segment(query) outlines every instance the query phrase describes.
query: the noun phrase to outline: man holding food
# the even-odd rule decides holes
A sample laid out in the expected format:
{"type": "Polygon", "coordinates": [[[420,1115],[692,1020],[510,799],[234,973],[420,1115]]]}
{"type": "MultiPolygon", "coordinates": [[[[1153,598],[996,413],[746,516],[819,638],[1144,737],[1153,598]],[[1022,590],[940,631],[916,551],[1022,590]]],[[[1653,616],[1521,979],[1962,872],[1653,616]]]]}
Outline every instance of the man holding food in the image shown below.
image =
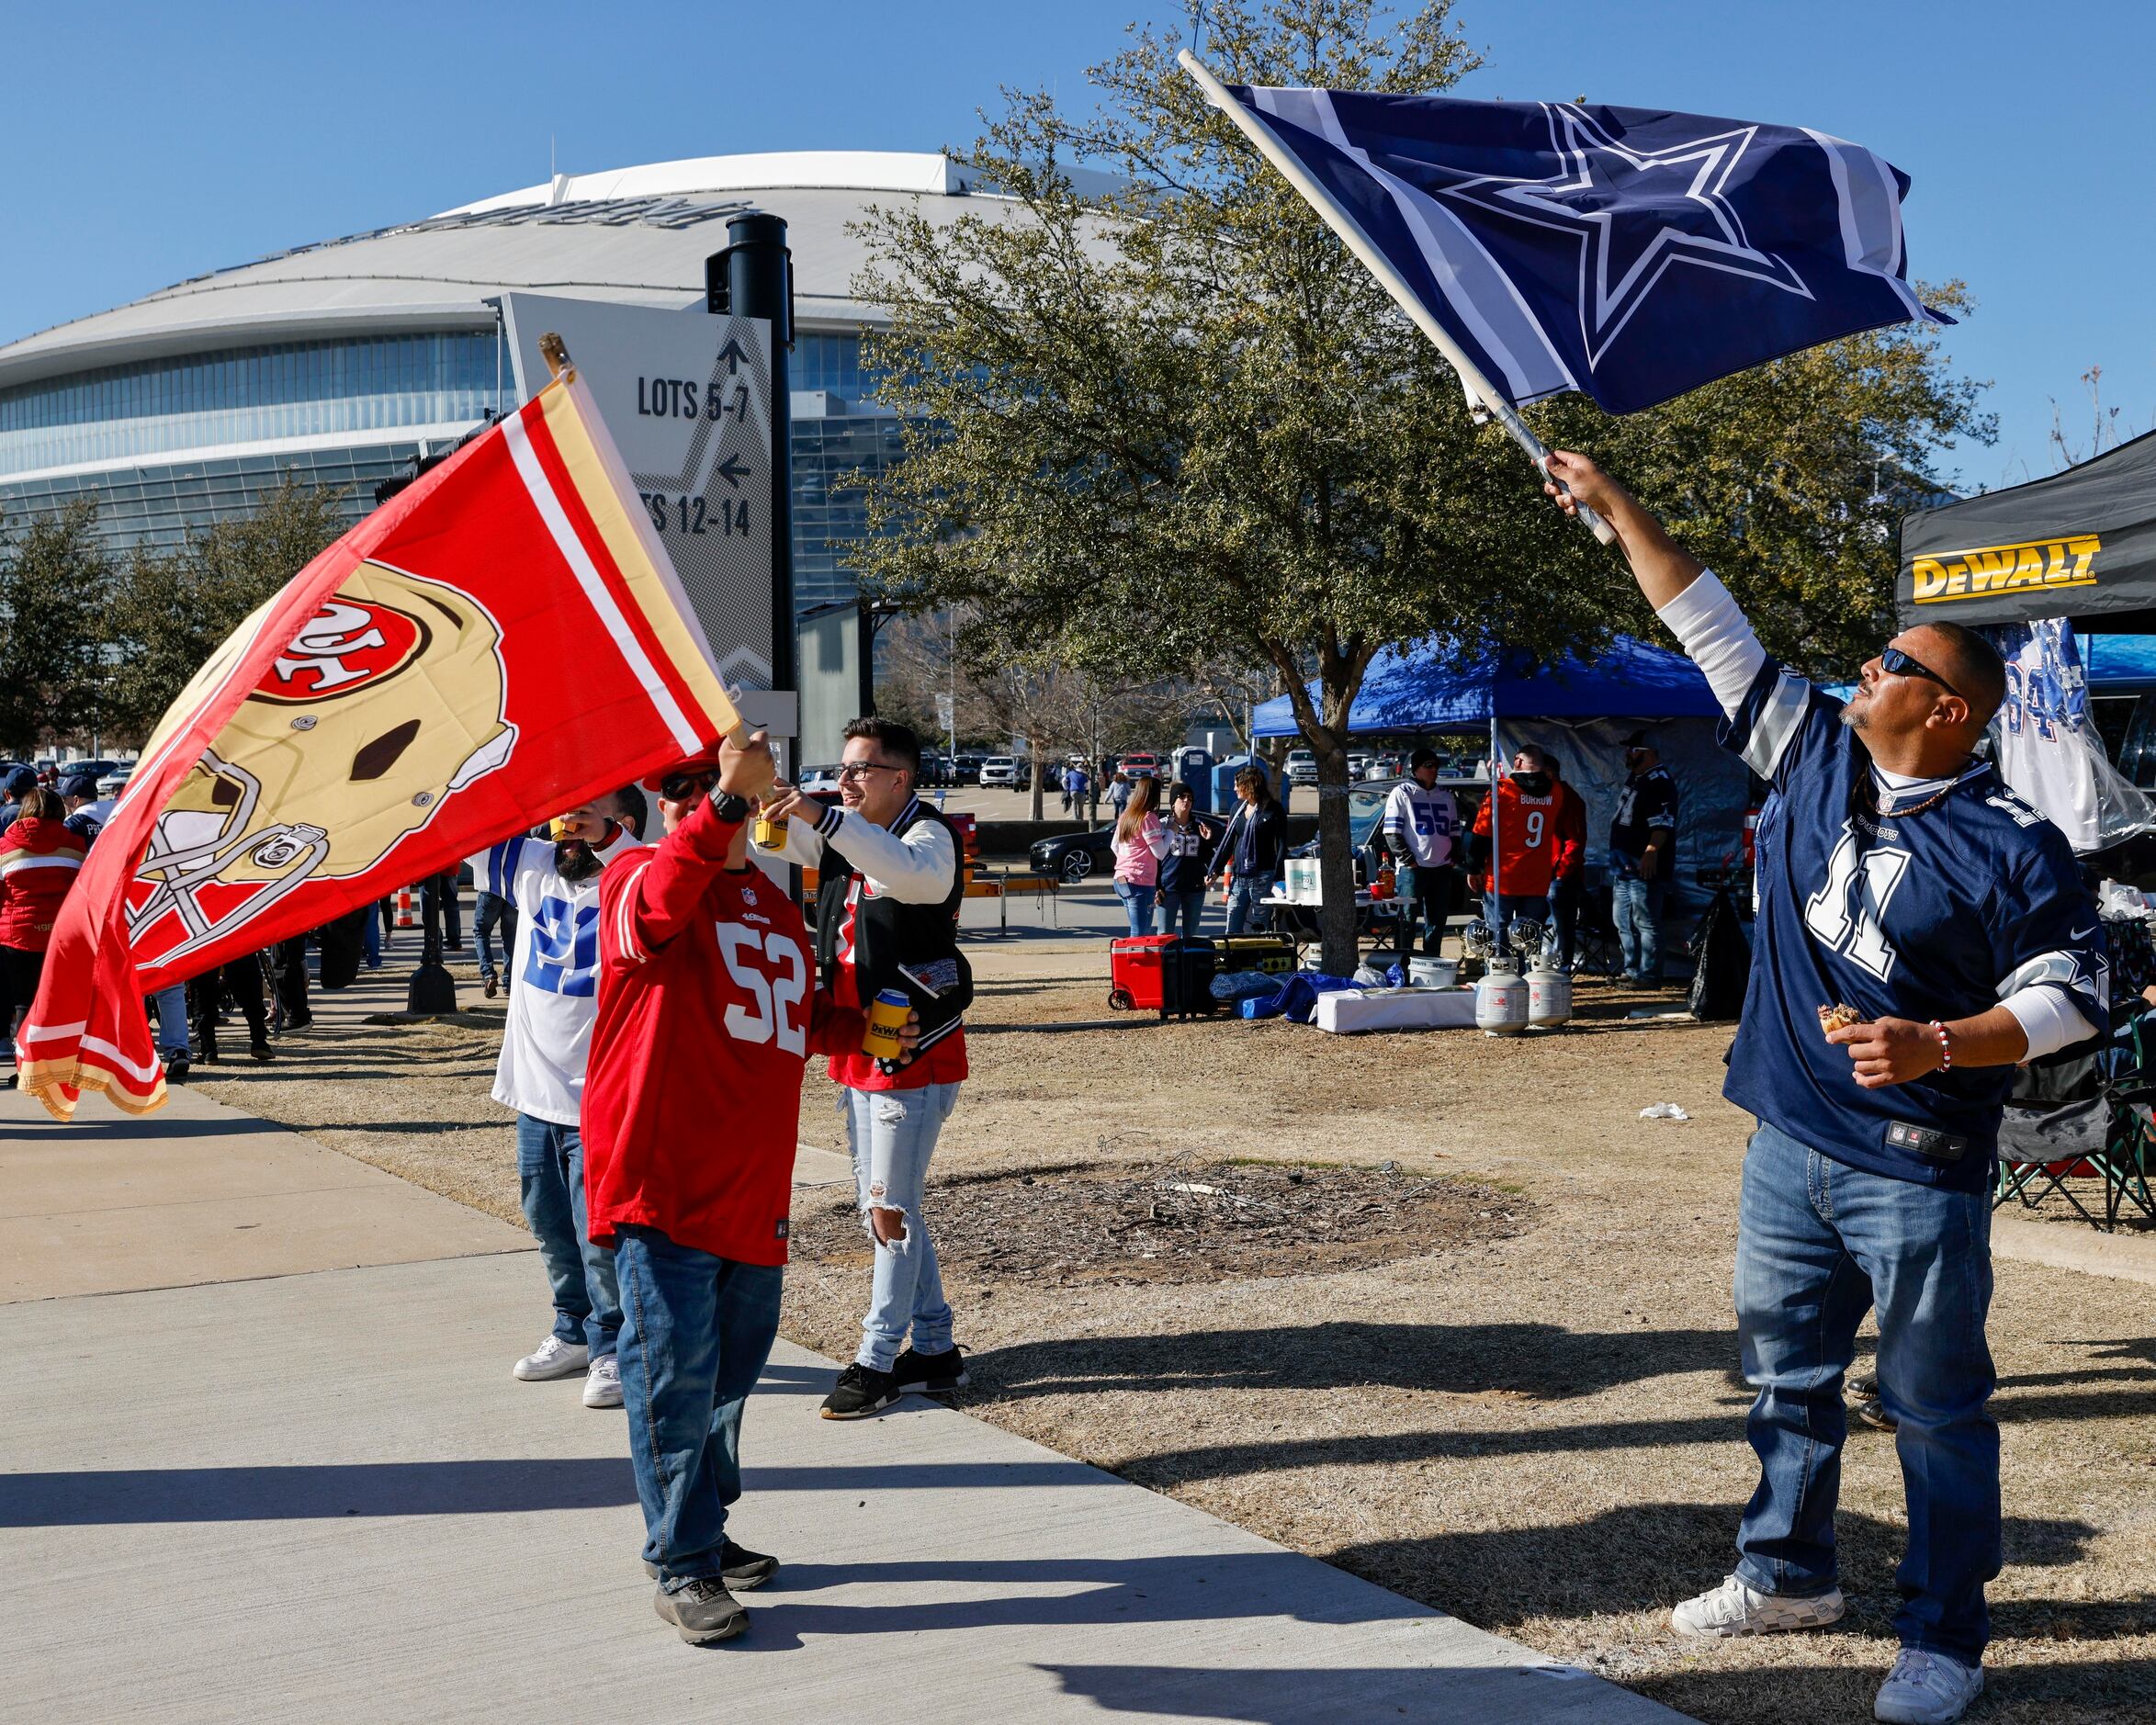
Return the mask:
{"type": "Polygon", "coordinates": [[[1879,1719],[1950,1722],[1981,1693],[1989,1621],[1983,1590],[2002,1562],[1998,1429],[1985,1407],[1995,1381],[1983,1327],[1992,1291],[1989,1196],[1998,1127],[2015,1066],[2108,1029],[2108,973],[2096,910],[2064,836],[2011,792],[1974,751],[2004,693],[2004,665],[1982,637],[1949,622],[1906,628],[1864,666],[1852,698],[1838,702],[1767,656],[1729,592],[1588,458],[1559,450],[1550,457],[1551,493],[1565,510],[1589,504],[1614,526],[1642,592],[1703,672],[1728,716],[1722,738],[1778,791],[1771,830],[1760,832],[1754,966],[1724,1094],[1758,1118],[1744,1163],[1734,1290],[1746,1377],[1760,1389],[1747,1427],[1763,1471],[1738,1533],[1738,1565],[1721,1585],[1675,1608],[1679,1631],[1714,1637],[1824,1626],[1843,1616],[1832,1528],[1846,1419],[1839,1390],[1867,1308],[1878,1311],[1879,1395],[1897,1426],[1909,1517],[1895,1625],[1902,1649],[1874,1705],[1879,1719]]]}

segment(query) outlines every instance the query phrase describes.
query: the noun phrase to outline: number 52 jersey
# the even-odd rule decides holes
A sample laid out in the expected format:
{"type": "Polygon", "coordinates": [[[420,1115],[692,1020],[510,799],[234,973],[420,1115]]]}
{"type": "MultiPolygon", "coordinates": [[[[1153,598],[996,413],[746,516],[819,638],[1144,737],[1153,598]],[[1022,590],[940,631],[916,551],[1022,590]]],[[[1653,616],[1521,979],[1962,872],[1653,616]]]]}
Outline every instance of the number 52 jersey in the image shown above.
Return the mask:
{"type": "Polygon", "coordinates": [[[799,908],[758,868],[728,874],[723,858],[739,824],[720,821],[707,802],[658,845],[610,863],[601,880],[598,1006],[581,1106],[589,1235],[606,1245],[623,1224],[652,1227],[678,1244],[747,1264],[784,1264],[805,1062],[810,1054],[860,1046],[865,1019],[817,989],[812,951],[799,908]]]}
{"type": "Polygon", "coordinates": [[[1847,1051],[1823,1040],[1817,1009],[1846,1003],[1868,1020],[1889,1016],[1923,1021],[1970,1018],[2032,986],[2060,989],[2092,1027],[2106,1027],[2108,972],[2097,910],[2065,838],[1980,761],[1954,781],[1884,789],[1857,735],[1840,723],[1842,704],[1768,659],[1721,737],[1778,792],[1759,835],[1754,964],[1724,1091],[1731,1100],[1836,1160],[1886,1176],[1972,1192],[1986,1186],[2013,1066],[1957,1067],[1870,1091],[1857,1085],[1847,1051]]]}

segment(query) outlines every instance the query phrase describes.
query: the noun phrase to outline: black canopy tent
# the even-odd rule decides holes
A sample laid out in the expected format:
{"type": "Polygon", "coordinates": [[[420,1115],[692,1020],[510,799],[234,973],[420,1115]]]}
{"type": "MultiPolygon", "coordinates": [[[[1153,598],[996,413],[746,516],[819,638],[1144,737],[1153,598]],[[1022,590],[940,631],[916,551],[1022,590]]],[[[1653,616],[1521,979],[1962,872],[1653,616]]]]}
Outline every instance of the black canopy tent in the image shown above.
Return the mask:
{"type": "Polygon", "coordinates": [[[2066,616],[2083,631],[2156,633],[2156,433],[2150,433],[2052,477],[1907,515],[1902,524],[1896,612],[1902,626],[1940,619],[1975,626],[2066,616]]]}

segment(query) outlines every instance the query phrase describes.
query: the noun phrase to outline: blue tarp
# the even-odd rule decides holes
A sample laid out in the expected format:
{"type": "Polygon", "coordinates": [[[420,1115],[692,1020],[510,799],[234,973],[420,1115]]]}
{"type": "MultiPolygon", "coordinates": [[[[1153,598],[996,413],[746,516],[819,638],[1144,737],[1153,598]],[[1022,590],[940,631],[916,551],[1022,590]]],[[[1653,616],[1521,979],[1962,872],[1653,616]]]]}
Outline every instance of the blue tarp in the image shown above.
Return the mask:
{"type": "Polygon", "coordinates": [[[2087,638],[2083,642],[2090,686],[2100,691],[2108,688],[2123,693],[2128,684],[2156,688],[2156,637],[2109,633],[2087,638]]]}
{"type": "MultiPolygon", "coordinates": [[[[1545,668],[1520,651],[1487,652],[1460,662],[1454,644],[1439,638],[1382,653],[1373,660],[1350,713],[1349,730],[1360,733],[1409,733],[1485,728],[1493,719],[1622,717],[1647,720],[1684,717],[1720,718],[1720,709],[1701,673],[1682,655],[1621,635],[1589,663],[1572,656],[1545,668]]],[[[1299,731],[1285,694],[1257,706],[1252,728],[1256,737],[1292,736],[1299,731]]]]}

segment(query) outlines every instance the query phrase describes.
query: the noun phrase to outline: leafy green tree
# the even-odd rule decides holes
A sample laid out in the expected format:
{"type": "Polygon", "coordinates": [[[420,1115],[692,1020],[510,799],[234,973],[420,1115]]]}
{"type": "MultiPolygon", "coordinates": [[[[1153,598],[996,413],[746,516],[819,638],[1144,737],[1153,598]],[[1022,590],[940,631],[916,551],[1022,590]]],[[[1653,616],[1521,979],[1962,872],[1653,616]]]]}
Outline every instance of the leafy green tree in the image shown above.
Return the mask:
{"type": "Polygon", "coordinates": [[[138,547],[128,561],[115,591],[108,633],[117,660],[109,692],[114,724],[139,740],[146,737],[188,681],[235,627],[344,532],[344,490],[310,487],[288,472],[249,514],[198,527],[176,552],[162,553],[138,547]]]}
{"type": "Polygon", "coordinates": [[[84,498],[55,513],[0,524],[0,746],[27,756],[40,745],[95,731],[100,720],[102,615],[112,578],[111,561],[96,537],[96,504],[84,498]]]}
{"type": "MultiPolygon", "coordinates": [[[[1014,94],[971,158],[1005,197],[950,223],[906,209],[875,210],[860,226],[870,257],[856,291],[891,309],[891,326],[868,343],[884,400],[909,415],[908,457],[869,486],[872,536],[855,560],[883,591],[924,604],[965,606],[1016,660],[1025,650],[1101,677],[1137,680],[1222,658],[1278,675],[1317,763],[1326,967],[1353,961],[1346,721],[1371,660],[1383,647],[1443,633],[1469,652],[1494,641],[1552,659],[1642,618],[1610,557],[1542,502],[1531,470],[1502,434],[1473,423],[1455,377],[1355,259],[1174,62],[1180,37],[1134,28],[1130,46],[1090,73],[1102,105],[1093,117],[1067,117],[1045,94],[1014,94]],[[1063,165],[1080,160],[1122,170],[1124,189],[1082,195],[1063,165]]],[[[1927,335],[1891,331],[1785,362],[1616,427],[1582,401],[1542,410],[1549,432],[1599,453],[1765,607],[1768,638],[1842,653],[1875,624],[1894,559],[1884,521],[1945,437],[1977,431],[1968,389],[1945,379],[1927,335]]],[[[1217,0],[1204,8],[1206,61],[1232,82],[1419,92],[1443,91],[1476,63],[1439,0],[1383,28],[1372,0],[1217,0]]]]}

